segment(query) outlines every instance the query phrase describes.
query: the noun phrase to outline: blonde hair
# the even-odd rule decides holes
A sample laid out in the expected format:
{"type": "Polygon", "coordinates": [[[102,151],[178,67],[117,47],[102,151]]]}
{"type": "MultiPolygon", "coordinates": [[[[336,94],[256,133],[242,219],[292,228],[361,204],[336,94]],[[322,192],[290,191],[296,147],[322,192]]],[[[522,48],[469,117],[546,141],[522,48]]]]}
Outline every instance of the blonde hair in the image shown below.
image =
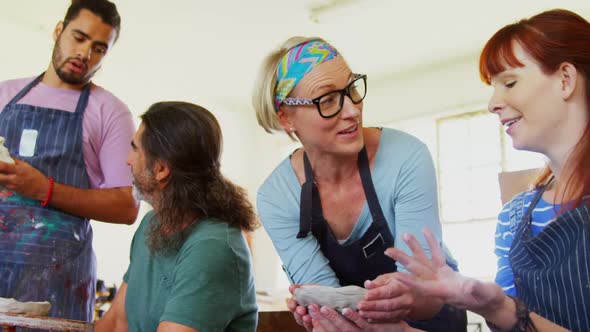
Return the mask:
{"type": "MultiPolygon", "coordinates": [[[[325,43],[324,39],[316,37],[308,37],[296,36],[288,39],[277,49],[270,53],[263,61],[260,67],[253,91],[252,103],[255,111],[258,123],[266,132],[271,133],[274,131],[284,131],[280,123],[274,104],[277,77],[278,65],[282,58],[289,50],[298,45],[313,40],[319,40],[325,43]]],[[[290,131],[286,131],[287,135],[293,140],[297,140],[295,136],[290,131]]]]}

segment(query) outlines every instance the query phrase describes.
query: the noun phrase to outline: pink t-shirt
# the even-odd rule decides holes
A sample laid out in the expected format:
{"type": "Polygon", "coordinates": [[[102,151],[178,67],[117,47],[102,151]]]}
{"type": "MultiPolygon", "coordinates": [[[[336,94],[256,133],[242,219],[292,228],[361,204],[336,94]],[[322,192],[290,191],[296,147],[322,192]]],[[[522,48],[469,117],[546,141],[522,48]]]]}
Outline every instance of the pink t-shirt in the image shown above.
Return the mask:
{"type": "MultiPolygon", "coordinates": [[[[99,86],[94,86],[91,91],[88,103],[83,119],[83,153],[91,188],[109,188],[131,186],[132,180],[130,169],[126,162],[127,155],[130,149],[130,144],[135,130],[132,115],[127,106],[111,93],[99,86]]],[[[17,103],[57,109],[74,112],[80,95],[80,91],[65,89],[55,88],[40,82],[17,103]]],[[[4,110],[5,105],[34,78],[25,78],[0,82],[0,112],[4,110]]]]}

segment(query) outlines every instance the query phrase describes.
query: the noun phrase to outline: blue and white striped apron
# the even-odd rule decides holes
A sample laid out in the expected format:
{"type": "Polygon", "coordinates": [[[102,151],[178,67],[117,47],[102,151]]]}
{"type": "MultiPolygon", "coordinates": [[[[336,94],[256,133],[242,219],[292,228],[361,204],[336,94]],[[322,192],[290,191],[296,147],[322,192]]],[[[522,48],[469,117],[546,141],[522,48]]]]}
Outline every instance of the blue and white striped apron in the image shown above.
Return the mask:
{"type": "MultiPolygon", "coordinates": [[[[70,319],[92,321],[95,300],[96,261],[92,247],[92,230],[88,220],[50,207],[42,207],[39,201],[23,197],[14,192],[0,196],[0,297],[14,298],[20,301],[49,301],[52,306],[49,316],[70,319]]],[[[12,156],[27,162],[47,176],[51,176],[59,183],[84,189],[90,188],[83,155],[82,122],[90,93],[90,83],[83,88],[74,112],[16,103],[40,81],[42,75],[31,82],[11,100],[0,114],[0,135],[6,138],[5,144],[12,156]],[[36,133],[36,140],[31,138],[30,133],[36,133]]]]}
{"type": "Polygon", "coordinates": [[[544,192],[544,188],[538,190],[522,220],[517,226],[512,247],[509,254],[510,264],[514,274],[514,283],[517,291],[518,297],[524,301],[530,310],[555,323],[574,331],[590,331],[590,206],[583,206],[565,212],[548,225],[536,236],[532,236],[531,230],[532,212],[544,192]]]}

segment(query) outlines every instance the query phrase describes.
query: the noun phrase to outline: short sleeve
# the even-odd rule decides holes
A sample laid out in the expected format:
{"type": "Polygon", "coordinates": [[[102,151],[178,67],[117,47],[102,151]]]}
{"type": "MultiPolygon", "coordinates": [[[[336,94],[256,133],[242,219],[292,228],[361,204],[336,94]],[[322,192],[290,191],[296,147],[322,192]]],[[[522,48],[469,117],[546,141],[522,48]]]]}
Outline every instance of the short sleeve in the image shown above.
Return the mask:
{"type": "Polygon", "coordinates": [[[121,103],[120,107],[124,109],[112,113],[105,124],[105,130],[98,154],[99,161],[103,176],[104,181],[100,187],[104,188],[127,187],[132,185],[132,176],[129,167],[126,162],[130,148],[130,144],[135,130],[132,115],[124,104],[121,103]]]}
{"type": "Polygon", "coordinates": [[[517,204],[520,206],[515,206],[514,201],[522,202],[524,193],[523,193],[516,196],[503,207],[502,211],[498,214],[498,218],[494,237],[495,241],[495,245],[494,252],[497,258],[497,271],[495,281],[503,290],[507,295],[516,296],[516,289],[514,285],[514,276],[509,259],[509,255],[514,236],[510,218],[516,212],[511,209],[522,209],[522,204],[517,204]]]}

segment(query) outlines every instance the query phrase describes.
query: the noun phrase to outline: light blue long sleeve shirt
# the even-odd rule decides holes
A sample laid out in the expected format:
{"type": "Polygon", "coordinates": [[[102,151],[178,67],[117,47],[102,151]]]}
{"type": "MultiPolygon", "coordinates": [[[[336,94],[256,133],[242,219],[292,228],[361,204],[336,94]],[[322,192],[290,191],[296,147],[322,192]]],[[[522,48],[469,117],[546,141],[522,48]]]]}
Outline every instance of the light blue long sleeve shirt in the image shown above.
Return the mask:
{"type": "MultiPolygon", "coordinates": [[[[372,171],[372,178],[380,204],[395,242],[396,247],[411,255],[411,251],[401,237],[405,233],[413,234],[429,255],[428,246],[421,231],[425,228],[430,228],[442,244],[442,232],[438,213],[437,186],[433,162],[428,150],[424,143],[409,134],[393,129],[383,128],[372,171]]],[[[283,263],[283,268],[292,283],[301,284],[313,283],[330,286],[340,286],[339,281],[326,258],[321,251],[318,241],[311,234],[301,240],[296,238],[299,228],[299,212],[301,187],[291,164],[290,158],[286,158],[275,169],[259,189],[257,197],[257,209],[263,225],[270,237],[283,263]]],[[[345,244],[358,240],[368,229],[373,221],[366,202],[359,218],[345,244]]],[[[445,248],[448,263],[456,263],[445,248]]],[[[398,271],[406,270],[397,262],[398,271]]]]}

